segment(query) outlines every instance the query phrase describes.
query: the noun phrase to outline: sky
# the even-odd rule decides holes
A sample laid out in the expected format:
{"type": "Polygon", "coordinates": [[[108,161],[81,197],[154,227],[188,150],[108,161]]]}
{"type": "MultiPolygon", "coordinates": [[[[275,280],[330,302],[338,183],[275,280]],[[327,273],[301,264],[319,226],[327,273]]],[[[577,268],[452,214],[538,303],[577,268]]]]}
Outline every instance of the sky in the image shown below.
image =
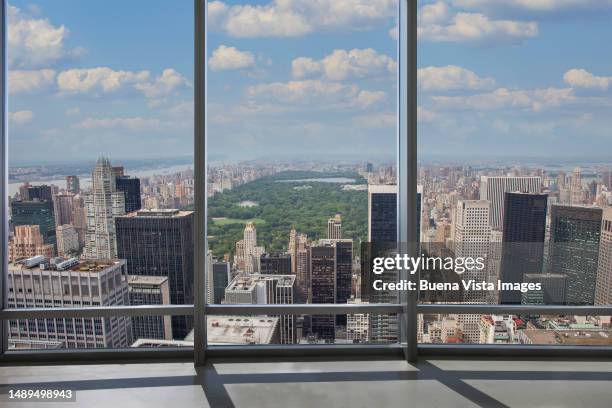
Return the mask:
{"type": "MultiPolygon", "coordinates": [[[[427,0],[419,5],[419,157],[460,158],[477,161],[492,157],[529,157],[590,158],[612,162],[612,59],[609,43],[612,38],[612,0],[427,0]]],[[[266,158],[353,158],[377,160],[396,156],[397,0],[283,0],[213,1],[208,5],[208,145],[210,158],[230,161],[266,158]]],[[[149,158],[193,155],[193,1],[146,0],[117,1],[45,0],[36,1],[9,1],[9,159],[12,164],[90,160],[102,154],[114,158],[149,158]]]]}

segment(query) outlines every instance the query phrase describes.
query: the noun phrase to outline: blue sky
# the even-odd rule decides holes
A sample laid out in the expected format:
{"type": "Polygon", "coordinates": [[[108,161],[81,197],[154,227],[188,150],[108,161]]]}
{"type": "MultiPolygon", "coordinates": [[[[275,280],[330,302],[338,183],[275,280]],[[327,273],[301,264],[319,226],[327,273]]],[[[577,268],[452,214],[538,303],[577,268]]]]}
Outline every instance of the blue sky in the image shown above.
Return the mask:
{"type": "MultiPolygon", "coordinates": [[[[489,157],[532,156],[611,159],[612,57],[608,45],[612,35],[612,0],[449,0],[421,2],[419,13],[419,153],[421,157],[458,157],[478,162],[489,157]]],[[[390,0],[263,0],[209,2],[209,149],[211,157],[229,160],[269,157],[353,157],[377,159],[395,156],[396,39],[394,33],[397,2],[390,0]]],[[[88,160],[102,154],[115,158],[147,158],[192,155],[193,47],[192,1],[114,1],[50,0],[46,1],[12,1],[9,20],[10,155],[11,163],[88,160]]]]}

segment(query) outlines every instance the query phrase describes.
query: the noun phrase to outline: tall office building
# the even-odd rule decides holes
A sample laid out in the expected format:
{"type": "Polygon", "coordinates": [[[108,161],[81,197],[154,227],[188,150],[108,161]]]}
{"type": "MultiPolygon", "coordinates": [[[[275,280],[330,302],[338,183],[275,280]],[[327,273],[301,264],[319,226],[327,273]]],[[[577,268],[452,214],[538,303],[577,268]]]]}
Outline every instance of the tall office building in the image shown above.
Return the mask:
{"type": "MultiPolygon", "coordinates": [[[[246,274],[235,277],[229,284],[225,290],[225,304],[293,304],[294,302],[296,277],[292,275],[280,275],[246,274]]],[[[295,320],[295,316],[291,315],[279,315],[280,333],[280,340],[281,344],[293,344],[297,341],[295,320]]]]}
{"type": "Polygon", "coordinates": [[[289,243],[288,251],[291,258],[291,273],[296,275],[296,284],[297,290],[296,299],[296,303],[307,303],[310,299],[310,255],[307,234],[298,234],[295,229],[291,229],[289,243]]]}
{"type": "Polygon", "coordinates": [[[25,225],[39,225],[44,242],[48,244],[55,244],[56,240],[55,221],[53,205],[52,200],[42,200],[36,199],[33,201],[25,201],[19,200],[11,202],[11,221],[14,226],[25,225]]]}
{"type": "Polygon", "coordinates": [[[67,192],[74,194],[79,194],[80,192],[80,181],[78,176],[74,175],[70,175],[66,177],[66,188],[67,192]]]}
{"type": "MultiPolygon", "coordinates": [[[[141,210],[116,218],[117,244],[118,258],[127,260],[128,273],[132,275],[147,276],[164,276],[168,277],[171,304],[192,304],[194,295],[193,280],[194,266],[193,229],[194,217],[192,211],[167,210],[141,210]]],[[[172,331],[175,338],[184,338],[192,328],[192,318],[187,316],[172,316],[172,331]]]]}
{"type": "Polygon", "coordinates": [[[541,192],[542,181],[542,177],[494,177],[482,176],[480,186],[480,200],[488,200],[491,204],[490,216],[492,229],[500,230],[503,228],[504,216],[504,205],[505,199],[504,194],[508,192],[520,192],[537,194],[541,192]]]}
{"type": "Polygon", "coordinates": [[[70,193],[62,193],[53,195],[53,200],[55,221],[55,225],[59,226],[67,224],[73,224],[74,220],[74,212],[73,208],[74,200],[74,194],[70,193]]]}
{"type": "Polygon", "coordinates": [[[57,250],[58,256],[62,257],[75,256],[78,254],[80,247],[79,243],[78,234],[76,230],[73,226],[69,224],[57,226],[56,232],[57,250]]]}
{"type": "Polygon", "coordinates": [[[574,206],[552,206],[551,215],[549,259],[548,272],[566,275],[568,279],[567,302],[571,305],[593,305],[594,301],[602,220],[602,208],[574,206]]]}
{"type": "Polygon", "coordinates": [[[140,179],[133,177],[122,175],[116,177],[116,185],[117,191],[120,191],[124,193],[125,205],[125,212],[127,213],[139,210],[141,209],[141,200],[140,179]]]}
{"type": "Polygon", "coordinates": [[[582,182],[581,169],[578,167],[573,170],[571,178],[570,189],[570,205],[579,205],[584,203],[584,198],[582,182]]]}
{"type": "Polygon", "coordinates": [[[212,282],[209,282],[212,290],[212,295],[209,303],[218,304],[224,303],[225,295],[225,289],[229,284],[231,280],[231,275],[230,266],[229,262],[216,262],[211,262],[211,267],[210,271],[212,275],[212,282]]]}
{"type": "Polygon", "coordinates": [[[379,243],[395,243],[397,240],[397,185],[368,185],[368,241],[379,243]]]}
{"type": "MultiPolygon", "coordinates": [[[[129,298],[129,302],[131,306],[146,305],[166,305],[170,304],[170,300],[168,278],[164,276],[129,275],[127,278],[129,298]]],[[[134,340],[143,339],[158,339],[173,340],[172,331],[171,316],[136,316],[131,318],[132,333],[134,340]]]]}
{"type": "Polygon", "coordinates": [[[341,214],[336,214],[334,217],[329,219],[327,226],[327,238],[332,240],[341,239],[342,237],[342,227],[341,214]]]}
{"type": "MultiPolygon", "coordinates": [[[[397,185],[368,185],[368,241],[373,245],[372,250],[380,250],[379,246],[387,244],[395,245],[398,239],[397,224],[397,185]]],[[[397,341],[397,315],[391,315],[371,314],[369,318],[370,328],[370,341],[384,343],[397,341]]],[[[373,303],[392,303],[397,301],[397,292],[391,291],[372,291],[370,286],[374,277],[368,268],[362,268],[362,301],[373,303]]],[[[417,188],[417,237],[421,237],[421,228],[423,188],[420,184],[417,188]]],[[[396,281],[398,277],[388,273],[381,276],[384,281],[396,281]]]]}
{"type": "MultiPolygon", "coordinates": [[[[8,306],[12,308],[47,308],[60,307],[64,308],[94,306],[128,306],[128,285],[126,281],[126,265],[124,260],[110,260],[46,259],[41,255],[22,262],[9,264],[8,273],[8,306]]],[[[19,340],[52,341],[61,342],[64,348],[118,348],[129,347],[132,343],[131,322],[129,317],[70,318],[18,319],[9,321],[9,338],[19,340]]]]}
{"type": "Polygon", "coordinates": [[[33,257],[39,255],[47,257],[52,257],[54,254],[54,246],[51,244],[45,244],[41,233],[40,232],[40,225],[21,225],[15,227],[15,231],[13,236],[8,245],[9,255],[9,262],[13,262],[21,259],[33,257]]]}
{"type": "Polygon", "coordinates": [[[92,175],[92,189],[90,193],[86,194],[84,199],[87,222],[85,245],[83,256],[90,259],[117,259],[115,217],[125,214],[124,193],[116,191],[115,178],[109,160],[101,157],[97,162],[92,175]]]}
{"type": "Polygon", "coordinates": [[[291,254],[263,254],[260,258],[260,274],[270,274],[291,275],[291,254]]]}
{"type": "MultiPolygon", "coordinates": [[[[525,274],[535,274],[543,272],[543,257],[546,225],[547,195],[543,194],[517,193],[505,193],[503,233],[502,256],[500,278],[503,283],[522,283],[525,274]]],[[[500,296],[500,303],[520,304],[522,296],[520,291],[501,291],[500,296]]]]}
{"type": "Polygon", "coordinates": [[[73,210],[73,225],[78,235],[79,244],[80,248],[84,247],[86,234],[87,230],[87,217],[85,211],[85,204],[82,196],[77,194],[73,198],[72,210],[73,210]]]}
{"type": "Polygon", "coordinates": [[[609,169],[605,169],[602,173],[602,183],[606,186],[607,190],[612,192],[612,169],[608,168],[609,169]]]}
{"type": "Polygon", "coordinates": [[[253,222],[248,222],[245,227],[243,234],[243,239],[236,243],[236,251],[235,260],[236,268],[248,273],[258,273],[260,270],[260,259],[266,250],[262,247],[257,245],[257,238],[256,227],[253,222]]]}
{"type": "MultiPolygon", "coordinates": [[[[311,303],[316,304],[334,304],[336,299],[336,280],[335,247],[330,245],[319,245],[310,247],[310,265],[311,303]]],[[[311,318],[311,332],[319,340],[329,343],[333,343],[335,339],[335,319],[334,315],[313,315],[311,318]]]]}
{"type": "Polygon", "coordinates": [[[36,200],[43,201],[51,201],[53,193],[51,186],[45,185],[36,186],[32,186],[28,184],[24,184],[24,185],[20,187],[20,193],[22,201],[32,201],[36,200]]]}
{"type": "Polygon", "coordinates": [[[595,305],[612,305],[612,206],[603,210],[603,215],[602,220],[599,252],[596,284],[595,297],[595,305]]]}
{"type": "MultiPolygon", "coordinates": [[[[455,257],[460,258],[487,259],[490,248],[491,235],[490,214],[490,205],[489,201],[481,200],[458,201],[456,212],[454,246],[455,244],[455,257]]],[[[486,303],[486,291],[467,290],[463,292],[463,302],[486,303]]],[[[479,270],[475,268],[465,272],[462,278],[465,280],[487,281],[487,268],[479,270]]],[[[474,328],[474,339],[478,338],[479,332],[477,325],[474,328]]]]}
{"type": "Polygon", "coordinates": [[[568,276],[563,274],[545,273],[540,274],[524,274],[524,283],[539,283],[541,286],[541,290],[536,290],[528,291],[522,294],[522,304],[567,305],[568,281],[569,283],[568,276]]]}

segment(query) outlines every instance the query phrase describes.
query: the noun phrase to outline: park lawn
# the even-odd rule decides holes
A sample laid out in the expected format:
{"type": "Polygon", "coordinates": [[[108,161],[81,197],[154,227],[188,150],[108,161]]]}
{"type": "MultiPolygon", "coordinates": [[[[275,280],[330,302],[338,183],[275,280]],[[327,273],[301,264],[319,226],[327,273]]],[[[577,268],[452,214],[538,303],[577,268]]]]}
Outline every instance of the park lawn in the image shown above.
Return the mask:
{"type": "Polygon", "coordinates": [[[253,222],[257,225],[260,225],[265,224],[265,220],[260,218],[256,218],[243,220],[243,219],[228,218],[224,218],[222,219],[213,219],[214,224],[219,226],[235,224],[240,224],[247,225],[245,224],[249,222],[253,222]]]}

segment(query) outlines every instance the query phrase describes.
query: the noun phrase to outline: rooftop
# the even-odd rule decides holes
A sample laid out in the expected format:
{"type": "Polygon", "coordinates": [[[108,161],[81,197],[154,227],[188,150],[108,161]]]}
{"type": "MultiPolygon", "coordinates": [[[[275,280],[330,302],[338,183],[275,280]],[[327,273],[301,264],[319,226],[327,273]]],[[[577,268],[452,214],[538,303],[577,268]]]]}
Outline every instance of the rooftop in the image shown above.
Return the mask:
{"type": "Polygon", "coordinates": [[[128,275],[128,284],[139,284],[146,285],[144,284],[153,285],[161,285],[169,279],[165,276],[150,276],[132,275],[128,275]]]}
{"type": "Polygon", "coordinates": [[[135,211],[118,218],[128,217],[126,218],[147,217],[168,218],[189,216],[187,215],[193,214],[193,211],[187,211],[176,209],[144,209],[135,211]]]}
{"type": "Polygon", "coordinates": [[[24,259],[9,263],[9,271],[30,271],[34,272],[47,271],[60,271],[83,272],[101,272],[113,266],[126,263],[124,260],[92,260],[75,258],[65,259],[60,257],[50,258],[44,258],[40,256],[24,259]]]}

